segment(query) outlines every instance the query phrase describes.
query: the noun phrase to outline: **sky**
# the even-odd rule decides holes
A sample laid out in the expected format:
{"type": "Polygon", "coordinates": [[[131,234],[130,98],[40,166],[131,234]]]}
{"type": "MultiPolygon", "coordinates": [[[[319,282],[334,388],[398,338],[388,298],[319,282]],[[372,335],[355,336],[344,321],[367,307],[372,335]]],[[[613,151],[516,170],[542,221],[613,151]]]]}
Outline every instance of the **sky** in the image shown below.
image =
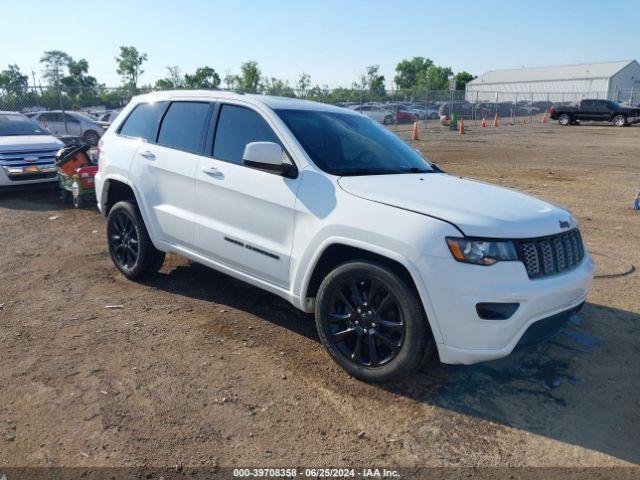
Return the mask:
{"type": "Polygon", "coordinates": [[[191,73],[201,66],[212,66],[222,78],[228,73],[237,73],[242,61],[257,60],[264,75],[295,82],[302,72],[310,73],[313,85],[350,86],[369,65],[379,65],[391,89],[396,64],[403,59],[419,56],[431,58],[438,65],[451,67],[456,72],[465,70],[477,76],[487,70],[632,59],[640,57],[640,41],[634,37],[640,23],[640,0],[472,0],[438,1],[418,0],[386,1],[368,0],[226,0],[111,0],[95,2],[63,0],[0,0],[0,70],[14,63],[31,76],[32,69],[38,79],[42,70],[39,60],[45,50],[63,50],[76,59],[85,58],[89,63],[89,73],[108,86],[120,85],[115,59],[121,45],[132,45],[148,55],[139,84],[152,83],[167,76],[166,66],[179,65],[183,73],[191,73]]]}

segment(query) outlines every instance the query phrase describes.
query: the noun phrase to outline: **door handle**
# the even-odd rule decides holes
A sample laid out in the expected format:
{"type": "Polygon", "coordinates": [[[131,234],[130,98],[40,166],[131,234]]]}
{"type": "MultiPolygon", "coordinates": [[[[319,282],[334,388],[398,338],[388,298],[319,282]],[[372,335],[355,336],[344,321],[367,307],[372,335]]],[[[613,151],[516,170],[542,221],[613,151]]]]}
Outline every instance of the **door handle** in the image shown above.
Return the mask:
{"type": "Polygon", "coordinates": [[[200,170],[204,173],[211,176],[218,177],[222,177],[224,176],[222,172],[214,167],[204,167],[200,170]]]}
{"type": "Polygon", "coordinates": [[[149,160],[155,160],[156,158],[154,154],[150,151],[144,151],[140,153],[141,156],[149,160]]]}

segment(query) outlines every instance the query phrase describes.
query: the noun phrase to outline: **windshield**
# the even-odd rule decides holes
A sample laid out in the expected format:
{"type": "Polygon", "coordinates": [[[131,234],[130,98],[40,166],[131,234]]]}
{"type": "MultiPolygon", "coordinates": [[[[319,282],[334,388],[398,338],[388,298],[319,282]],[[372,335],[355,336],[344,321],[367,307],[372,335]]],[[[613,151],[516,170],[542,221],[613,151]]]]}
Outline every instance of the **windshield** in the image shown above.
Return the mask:
{"type": "Polygon", "coordinates": [[[94,119],[87,115],[82,113],[76,112],[74,112],[73,115],[85,122],[95,122],[95,119],[94,119]]]}
{"type": "Polygon", "coordinates": [[[434,171],[430,164],[418,153],[401,140],[394,134],[376,122],[365,116],[343,113],[303,110],[293,110],[277,109],[276,112],[296,138],[316,165],[324,171],[334,175],[363,175],[409,173],[425,173],[434,171]]]}
{"type": "Polygon", "coordinates": [[[0,136],[11,136],[34,135],[49,135],[42,128],[21,114],[16,113],[14,114],[8,114],[0,113],[0,136]]]}

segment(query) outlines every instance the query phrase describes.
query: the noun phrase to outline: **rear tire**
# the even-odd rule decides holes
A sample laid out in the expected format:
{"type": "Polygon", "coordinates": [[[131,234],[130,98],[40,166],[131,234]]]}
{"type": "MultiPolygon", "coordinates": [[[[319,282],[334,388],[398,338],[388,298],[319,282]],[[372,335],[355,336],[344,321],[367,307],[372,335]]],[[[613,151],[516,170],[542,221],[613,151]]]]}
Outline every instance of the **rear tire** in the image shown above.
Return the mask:
{"type": "Polygon", "coordinates": [[[571,117],[567,114],[561,114],[558,119],[558,123],[562,126],[567,126],[571,124],[573,122],[572,121],[571,117]]]}
{"type": "Polygon", "coordinates": [[[366,260],[345,262],[328,274],[321,284],[317,295],[315,316],[317,329],[321,340],[331,357],[352,376],[367,382],[385,382],[398,379],[414,371],[424,364],[426,359],[431,358],[435,350],[435,344],[419,299],[414,289],[389,268],[366,260]]]}
{"type": "Polygon", "coordinates": [[[621,115],[615,115],[612,120],[613,125],[617,127],[623,127],[627,125],[627,120],[625,116],[620,114],[621,115]]]}
{"type": "Polygon", "coordinates": [[[383,123],[383,124],[388,125],[393,123],[393,117],[390,115],[388,115],[384,118],[383,123]]]}
{"type": "Polygon", "coordinates": [[[165,258],[165,253],[156,249],[150,239],[144,222],[136,206],[127,201],[120,201],[113,206],[109,212],[107,219],[107,239],[111,258],[118,270],[127,278],[133,280],[155,273],[161,268],[165,258]]]}

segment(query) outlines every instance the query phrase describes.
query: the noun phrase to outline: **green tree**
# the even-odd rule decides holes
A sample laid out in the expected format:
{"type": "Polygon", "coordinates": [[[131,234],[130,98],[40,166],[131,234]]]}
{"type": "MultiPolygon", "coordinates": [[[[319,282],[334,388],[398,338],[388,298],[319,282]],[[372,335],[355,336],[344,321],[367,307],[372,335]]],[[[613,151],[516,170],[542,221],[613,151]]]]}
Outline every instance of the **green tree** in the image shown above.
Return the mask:
{"type": "Polygon", "coordinates": [[[168,78],[174,86],[176,88],[181,88],[184,84],[184,77],[179,66],[175,65],[166,67],[169,73],[168,78]]]}
{"type": "Polygon", "coordinates": [[[288,81],[272,77],[270,78],[265,78],[262,83],[262,89],[264,94],[270,95],[288,97],[295,97],[296,95],[293,88],[290,86],[288,81]]]}
{"type": "Polygon", "coordinates": [[[424,89],[427,84],[428,69],[433,66],[433,62],[431,59],[422,57],[415,57],[410,60],[403,60],[397,64],[395,69],[396,73],[394,80],[399,89],[410,89],[419,88],[424,89]]]}
{"type": "Polygon", "coordinates": [[[0,89],[15,95],[20,95],[24,93],[28,85],[28,76],[23,74],[22,73],[17,65],[8,65],[7,69],[0,72],[0,89]]]}
{"type": "Polygon", "coordinates": [[[456,73],[452,79],[456,80],[456,90],[465,90],[467,84],[471,81],[477,77],[465,71],[456,73]]]}
{"type": "Polygon", "coordinates": [[[154,89],[159,90],[170,90],[174,88],[175,88],[175,86],[171,80],[166,78],[162,79],[157,80],[154,86],[154,89]]]}
{"type": "MultiPolygon", "coordinates": [[[[453,73],[451,68],[447,67],[440,67],[432,64],[428,67],[426,77],[427,75],[427,80],[426,87],[431,90],[448,90],[449,88],[448,82],[451,77],[453,73]]],[[[425,85],[421,83],[420,88],[422,89],[425,85]]]]}
{"type": "Polygon", "coordinates": [[[311,76],[304,71],[300,76],[297,82],[298,94],[302,97],[306,97],[311,83],[311,76]]]}
{"type": "Polygon", "coordinates": [[[74,60],[70,57],[67,67],[68,69],[68,74],[60,79],[60,84],[63,85],[68,101],[74,107],[88,106],[98,101],[98,83],[95,77],[88,75],[89,65],[86,59],[74,60]]]}
{"type": "Polygon", "coordinates": [[[224,78],[225,88],[228,90],[235,88],[238,83],[238,76],[227,72],[224,78]]]}
{"type": "Polygon", "coordinates": [[[185,81],[180,69],[180,67],[176,65],[177,66],[170,66],[166,67],[168,74],[167,78],[160,79],[156,81],[154,88],[158,90],[165,90],[184,87],[185,81]]]}
{"type": "Polygon", "coordinates": [[[51,86],[57,86],[61,78],[63,77],[65,70],[73,60],[72,60],[71,56],[64,52],[59,50],[53,50],[49,51],[45,51],[39,62],[44,65],[43,76],[51,86]]]}
{"type": "Polygon", "coordinates": [[[144,72],[141,68],[142,64],[148,59],[146,53],[139,53],[136,47],[132,46],[120,46],[120,55],[116,57],[117,67],[117,73],[122,76],[123,82],[125,85],[129,85],[136,89],[139,76],[144,72]]]}
{"type": "Polygon", "coordinates": [[[219,88],[221,81],[220,77],[216,71],[212,67],[205,66],[196,69],[195,73],[193,75],[187,74],[185,76],[185,85],[187,88],[200,89],[215,89],[219,88]]]}
{"type": "Polygon", "coordinates": [[[258,63],[254,61],[248,61],[243,63],[240,67],[241,72],[236,81],[238,89],[244,92],[251,93],[257,93],[260,86],[260,81],[261,71],[258,66],[258,63]]]}
{"type": "Polygon", "coordinates": [[[372,93],[383,96],[385,95],[385,79],[384,75],[379,74],[379,65],[374,65],[366,67],[366,83],[369,90],[372,93]]]}

